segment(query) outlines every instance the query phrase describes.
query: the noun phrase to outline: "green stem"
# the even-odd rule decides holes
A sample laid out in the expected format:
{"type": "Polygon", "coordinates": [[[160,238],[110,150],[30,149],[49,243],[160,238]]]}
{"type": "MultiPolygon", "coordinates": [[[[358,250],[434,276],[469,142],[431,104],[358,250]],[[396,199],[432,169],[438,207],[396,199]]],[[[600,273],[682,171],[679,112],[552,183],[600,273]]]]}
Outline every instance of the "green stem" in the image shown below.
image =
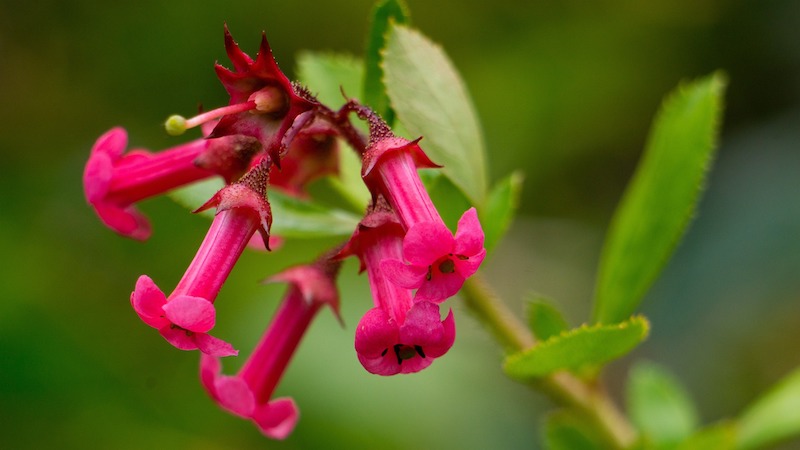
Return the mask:
{"type": "Polygon", "coordinates": [[[489,329],[495,336],[501,345],[509,352],[516,352],[534,345],[535,339],[525,326],[521,324],[507,307],[492,291],[482,276],[480,271],[466,281],[461,291],[460,291],[465,303],[489,329]]]}
{"type": "MultiPolygon", "coordinates": [[[[590,384],[566,372],[560,372],[547,377],[531,386],[541,391],[557,404],[574,408],[587,416],[598,428],[612,447],[616,449],[624,449],[632,446],[636,438],[636,431],[608,394],[602,384],[590,384]]],[[[461,292],[465,303],[494,335],[507,352],[517,352],[535,345],[535,338],[491,289],[479,272],[465,282],[461,292]]]]}

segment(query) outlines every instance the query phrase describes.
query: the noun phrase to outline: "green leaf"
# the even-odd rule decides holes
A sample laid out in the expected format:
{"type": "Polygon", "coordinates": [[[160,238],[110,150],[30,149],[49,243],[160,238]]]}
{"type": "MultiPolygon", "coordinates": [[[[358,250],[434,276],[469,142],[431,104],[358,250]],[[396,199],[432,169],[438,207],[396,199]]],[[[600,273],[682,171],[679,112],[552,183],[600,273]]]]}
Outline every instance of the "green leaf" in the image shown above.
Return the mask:
{"type": "Polygon", "coordinates": [[[753,404],[741,414],[737,449],[750,449],[768,446],[789,438],[800,435],[800,368],[796,370],[781,381],[753,404]]]}
{"type": "Polygon", "coordinates": [[[384,84],[384,73],[381,65],[382,61],[381,51],[385,48],[390,23],[396,23],[401,24],[408,23],[410,19],[407,6],[400,0],[383,0],[376,4],[372,13],[372,20],[368,36],[364,65],[363,101],[382,117],[390,127],[394,121],[394,113],[391,108],[384,84]]]}
{"type": "Polygon", "coordinates": [[[445,223],[452,231],[456,230],[457,222],[466,210],[470,208],[470,202],[458,188],[446,177],[438,169],[423,169],[418,172],[435,207],[445,223]]]}
{"type": "Polygon", "coordinates": [[[349,151],[349,147],[343,147],[339,153],[339,170],[338,175],[326,177],[324,181],[328,183],[328,186],[344,198],[354,211],[361,213],[365,210],[370,201],[371,196],[361,177],[361,169],[362,165],[361,158],[356,155],[354,151],[349,151]]]}
{"type": "Polygon", "coordinates": [[[560,411],[549,416],[545,426],[545,438],[546,448],[550,450],[602,450],[607,448],[597,431],[581,416],[565,411],[560,411]]]}
{"type": "Polygon", "coordinates": [[[601,258],[597,283],[594,315],[595,321],[612,324],[634,313],[642,298],[669,258],[688,225],[700,195],[716,144],[717,131],[721,120],[723,93],[726,81],[720,73],[681,86],[666,99],[654,122],[645,152],[612,220],[601,258]]]}
{"type": "MultiPolygon", "coordinates": [[[[272,189],[268,194],[273,216],[272,233],[289,238],[307,238],[337,236],[349,236],[355,229],[360,220],[359,216],[340,210],[326,207],[316,203],[295,199],[272,189]]],[[[203,204],[215,194],[223,185],[222,181],[215,178],[194,184],[171,192],[169,196],[179,203],[191,209],[195,209],[203,204]]],[[[200,214],[211,217],[214,213],[213,209],[200,214]]]]}
{"type": "MultiPolygon", "coordinates": [[[[297,68],[300,82],[309,88],[311,92],[316,94],[320,101],[332,108],[340,107],[345,101],[342,91],[350,95],[360,92],[363,77],[363,65],[361,61],[349,55],[303,51],[298,56],[297,68]]],[[[361,178],[361,159],[345,147],[340,152],[339,165],[340,163],[339,177],[332,177],[328,180],[332,188],[339,192],[356,211],[363,211],[370,200],[370,195],[361,178]]]]}
{"type": "MultiPolygon", "coordinates": [[[[201,206],[211,198],[220,189],[224,186],[223,181],[216,177],[188,185],[172,191],[167,195],[179,204],[193,211],[201,206]]],[[[212,218],[215,212],[213,208],[199,213],[200,215],[212,218]]]]}
{"type": "Polygon", "coordinates": [[[422,147],[434,162],[444,166],[442,172],[480,209],[484,203],[487,188],[485,150],[479,122],[470,97],[462,80],[443,50],[417,31],[397,24],[391,25],[387,44],[384,54],[385,83],[391,103],[399,119],[411,134],[423,136],[422,147]]]}
{"type": "Polygon", "coordinates": [[[305,238],[335,236],[350,236],[356,228],[361,219],[361,216],[337,209],[331,208],[315,203],[294,198],[273,190],[270,194],[269,200],[272,207],[273,218],[272,231],[278,235],[289,238],[305,238]]]}
{"type": "Polygon", "coordinates": [[[507,231],[518,207],[524,177],[520,171],[516,171],[497,183],[489,193],[484,207],[479,210],[479,215],[485,236],[485,246],[488,253],[492,251],[501,238],[507,231]]]}
{"type": "Polygon", "coordinates": [[[530,348],[508,356],[504,363],[504,371],[511,377],[522,381],[545,376],[561,370],[579,371],[594,367],[623,356],[644,340],[649,330],[649,323],[644,317],[636,316],[626,321],[611,325],[596,324],[591,326],[586,325],[570,330],[541,342],[530,348]]]}
{"type": "Polygon", "coordinates": [[[560,335],[568,330],[569,326],[559,310],[548,301],[541,297],[536,297],[527,303],[526,309],[528,322],[529,327],[537,339],[544,341],[554,336],[560,335]]]}
{"type": "Polygon", "coordinates": [[[653,363],[640,362],[632,369],[627,391],[628,411],[634,423],[656,449],[674,448],[678,443],[688,438],[698,425],[697,413],[687,393],[674,377],[664,369],[653,363]]]}
{"type": "Polygon", "coordinates": [[[362,81],[364,77],[362,61],[350,55],[342,54],[301,51],[297,57],[297,70],[299,81],[324,104],[334,109],[338,108],[346,102],[343,92],[349,96],[355,96],[361,93],[362,81]]]}
{"type": "Polygon", "coordinates": [[[677,450],[732,450],[736,448],[736,427],[730,423],[722,423],[705,428],[700,430],[694,434],[675,448],[677,450]]]}

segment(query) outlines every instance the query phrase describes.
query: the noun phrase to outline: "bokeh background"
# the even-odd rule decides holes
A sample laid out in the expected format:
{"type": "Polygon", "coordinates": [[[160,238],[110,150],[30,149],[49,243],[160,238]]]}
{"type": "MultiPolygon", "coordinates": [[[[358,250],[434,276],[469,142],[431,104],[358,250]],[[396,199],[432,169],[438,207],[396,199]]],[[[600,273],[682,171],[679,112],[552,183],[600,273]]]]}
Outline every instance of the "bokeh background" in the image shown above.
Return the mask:
{"type": "MultiPolygon", "coordinates": [[[[539,448],[538,429],[549,406],[545,399],[502,376],[500,350],[456,299],[449,301],[456,313],[460,336],[450,353],[421,374],[389,378],[373,377],[361,369],[352,350],[353,326],[370,304],[366,283],[349,261],[342,277],[344,329],[326,312],[317,319],[278,390],[295,397],[303,414],[295,434],[283,443],[264,440],[252,425],[219,410],[199,387],[196,354],[176,351],[138,320],[127,301],[137,277],[146,272],[167,290],[178,280],[209,225],[166,198],[144,202],[156,232],[146,244],[121,239],[102,226],[84,200],[80,180],[87,154],[96,137],[115,124],[127,127],[132,145],[159,149],[177,142],[160,128],[165,117],[228,101],[211,68],[215,61],[225,62],[221,27],[226,22],[245,51],[255,53],[262,29],[267,32],[279,64],[291,77],[297,51],[307,49],[360,54],[371,1],[323,2],[142,0],[130,2],[0,0],[0,135],[2,211],[0,215],[0,447],[7,449],[51,448],[178,449],[279,448],[527,448],[539,448]]],[[[588,319],[598,253],[608,221],[639,156],[651,120],[663,96],[681,81],[724,69],[731,79],[719,154],[694,225],[642,307],[654,325],[650,339],[630,357],[613,365],[607,380],[621,402],[626,368],[639,357],[661,362],[686,383],[705,424],[736,415],[762,391],[800,364],[800,15],[800,3],[792,0],[743,1],[436,1],[409,0],[414,25],[444,46],[468,83],[483,122],[493,179],[523,168],[526,180],[519,218],[486,266],[486,275],[520,315],[524,298],[534,292],[554,298],[575,325],[588,319]]],[[[273,255],[246,253],[221,294],[219,332],[247,354],[267,323],[284,288],[257,283],[284,266],[309,259],[327,242],[291,242],[273,255]]]]}

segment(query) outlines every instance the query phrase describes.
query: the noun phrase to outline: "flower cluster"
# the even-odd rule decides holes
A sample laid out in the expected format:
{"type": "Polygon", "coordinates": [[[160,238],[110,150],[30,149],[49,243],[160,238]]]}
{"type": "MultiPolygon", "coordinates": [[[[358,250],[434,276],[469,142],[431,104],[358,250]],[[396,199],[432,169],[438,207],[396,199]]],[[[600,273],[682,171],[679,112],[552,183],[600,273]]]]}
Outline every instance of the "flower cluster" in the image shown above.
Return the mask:
{"type": "Polygon", "coordinates": [[[255,60],[240,50],[226,28],[225,47],[234,69],[216,66],[216,73],[230,96],[230,104],[187,119],[177,115],[168,118],[167,129],[172,135],[200,125],[204,137],[157,153],[136,149],[126,152],[127,134],[122,128],[113,128],[97,139],[83,173],[85,196],[104,224],[123,236],[145,241],[151,234],[150,222],[136,209],[137,202],[205,178],[221,177],[226,185],[196,211],[215,208],[216,212],[206,237],[180,281],[168,295],[147,275],[140,275],[129,300],[138,317],[177,349],[201,351],[200,379],[212,399],[229,412],[252,420],[266,436],[280,440],[290,434],[299,418],[298,408],[291,398],[271,399],[273,392],[313,317],[326,304],[338,315],[336,276],[343,257],[359,257],[362,271],[366,271],[374,303],[357,324],[354,349],[365,370],[380,375],[418,372],[451,349],[455,338],[455,320],[451,310],[442,320],[440,304],[457,293],[467,278],[476,272],[485,256],[482,230],[474,207],[462,215],[455,235],[447,228],[421,182],[417,169],[437,167],[420,148],[418,140],[412,141],[396,136],[376,113],[352,100],[334,112],[301,87],[289,81],[277,66],[265,36],[255,60]],[[338,172],[338,145],[343,139],[363,160],[362,177],[373,197],[366,213],[350,239],[340,247],[327,252],[314,263],[285,270],[270,280],[288,282],[290,287],[263,338],[236,376],[221,375],[221,357],[239,355],[233,345],[212,335],[217,313],[215,300],[238,259],[257,231],[268,250],[272,213],[267,193],[274,188],[302,200],[309,197],[305,187],[315,179],[338,172]],[[350,121],[352,112],[369,123],[369,137],[362,137],[350,121]]]}

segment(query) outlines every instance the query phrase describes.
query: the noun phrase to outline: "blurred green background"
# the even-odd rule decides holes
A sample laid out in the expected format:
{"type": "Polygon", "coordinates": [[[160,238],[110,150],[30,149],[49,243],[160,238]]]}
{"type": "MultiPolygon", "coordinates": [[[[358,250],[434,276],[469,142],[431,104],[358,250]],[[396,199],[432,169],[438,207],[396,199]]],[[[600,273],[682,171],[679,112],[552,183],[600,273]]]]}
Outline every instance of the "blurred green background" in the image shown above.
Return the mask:
{"type": "MultiPolygon", "coordinates": [[[[352,349],[353,327],[370,303],[365,278],[359,278],[352,260],[345,267],[341,285],[345,330],[326,311],[316,320],[278,390],[295,398],[302,412],[295,434],[282,443],[265,440],[251,424],[220,411],[199,386],[196,354],[175,351],[135,316],[127,300],[137,277],[145,272],[167,291],[178,281],[209,225],[164,197],[143,204],[156,232],[146,244],[121,239],[102,226],[82,197],[81,174],[93,140],[115,124],[127,127],[132,145],[158,149],[178,142],[164,133],[160,123],[171,113],[191,114],[200,102],[210,108],[228,101],[211,68],[214,61],[226,62],[221,33],[225,21],[245,52],[255,53],[261,30],[266,30],[279,64],[292,77],[296,52],[305,49],[361,53],[371,2],[185,1],[98,2],[85,0],[0,1],[0,151],[2,155],[0,245],[4,259],[0,289],[0,447],[7,449],[49,448],[180,449],[267,448],[539,448],[538,430],[548,406],[544,399],[501,375],[499,350],[457,300],[447,302],[456,310],[459,338],[450,353],[420,375],[385,378],[370,376],[359,366],[352,349]]],[[[519,219],[486,266],[488,278],[520,314],[524,297],[534,291],[555,298],[576,325],[588,318],[594,273],[604,230],[637,160],[661,98],[681,81],[723,68],[731,79],[719,155],[695,224],[643,306],[653,325],[651,338],[630,358],[613,365],[607,380],[619,394],[629,362],[638,357],[659,361],[676,373],[696,399],[704,423],[734,415],[800,361],[800,99],[800,3],[793,1],[506,1],[409,0],[414,25],[444,46],[465,78],[483,121],[493,180],[521,167],[527,175],[519,219]]],[[[312,258],[323,242],[291,242],[273,255],[246,253],[220,295],[219,333],[247,354],[265,326],[284,288],[257,283],[287,265],[312,258]]],[[[235,371],[236,361],[226,361],[227,372],[235,371]]]]}

